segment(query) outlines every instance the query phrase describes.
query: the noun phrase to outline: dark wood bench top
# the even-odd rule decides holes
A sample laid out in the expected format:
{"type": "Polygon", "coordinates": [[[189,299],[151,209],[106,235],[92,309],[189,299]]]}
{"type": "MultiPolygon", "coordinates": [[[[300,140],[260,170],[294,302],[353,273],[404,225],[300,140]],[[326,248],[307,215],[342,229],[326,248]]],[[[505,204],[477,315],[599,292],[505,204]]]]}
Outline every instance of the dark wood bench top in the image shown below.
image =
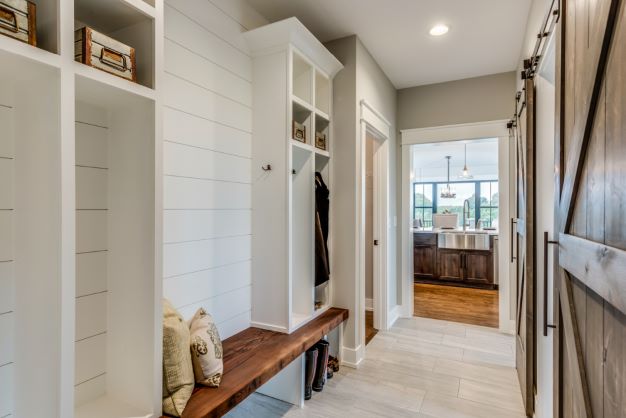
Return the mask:
{"type": "Polygon", "coordinates": [[[331,308],[318,317],[291,334],[285,334],[251,327],[223,341],[224,359],[224,374],[219,388],[213,388],[197,386],[183,413],[181,418],[198,418],[221,417],[255,391],[332,330],[348,319],[348,309],[331,308]]]}

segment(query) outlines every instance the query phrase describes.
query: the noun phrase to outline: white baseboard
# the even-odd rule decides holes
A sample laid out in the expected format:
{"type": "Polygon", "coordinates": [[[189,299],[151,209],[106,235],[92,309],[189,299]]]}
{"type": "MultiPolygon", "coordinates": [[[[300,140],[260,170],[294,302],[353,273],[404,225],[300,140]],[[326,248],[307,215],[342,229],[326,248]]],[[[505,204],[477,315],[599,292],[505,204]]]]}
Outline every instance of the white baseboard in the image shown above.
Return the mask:
{"type": "Polygon", "coordinates": [[[372,311],[374,310],[373,305],[373,299],[371,298],[366,298],[365,301],[365,310],[368,311],[372,311]]]}
{"type": "Polygon", "coordinates": [[[355,369],[359,367],[360,363],[363,361],[365,354],[365,345],[361,345],[354,349],[343,346],[342,348],[341,365],[355,369]]]}
{"type": "Polygon", "coordinates": [[[249,326],[252,327],[273,331],[283,333],[288,333],[289,331],[286,327],[271,325],[273,324],[267,324],[265,323],[252,321],[249,326]]]}
{"type": "Polygon", "coordinates": [[[503,325],[501,322],[499,330],[502,334],[503,333],[509,334],[514,336],[516,327],[515,326],[515,320],[506,320],[503,325]]]}
{"type": "Polygon", "coordinates": [[[388,329],[392,328],[396,321],[401,317],[402,313],[402,306],[398,305],[395,305],[390,311],[387,319],[388,319],[387,329],[388,329]]]}

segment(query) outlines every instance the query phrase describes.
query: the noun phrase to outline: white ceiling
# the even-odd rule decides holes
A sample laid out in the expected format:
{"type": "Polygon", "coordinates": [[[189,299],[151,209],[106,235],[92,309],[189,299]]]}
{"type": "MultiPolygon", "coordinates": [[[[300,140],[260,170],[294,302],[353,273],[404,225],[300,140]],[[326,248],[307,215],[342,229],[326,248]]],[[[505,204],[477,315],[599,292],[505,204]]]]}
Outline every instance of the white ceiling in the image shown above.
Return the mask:
{"type": "Polygon", "coordinates": [[[397,88],[403,88],[511,71],[516,69],[520,55],[531,0],[247,0],[253,7],[270,21],[276,21],[293,16],[299,19],[323,42],[351,35],[356,33],[397,88]],[[436,23],[444,23],[450,27],[449,34],[436,38],[429,35],[430,28],[436,23]]]}
{"type": "Polygon", "coordinates": [[[447,174],[447,165],[446,156],[451,156],[451,162],[450,177],[451,181],[461,180],[459,176],[464,166],[464,149],[467,144],[467,167],[476,180],[487,179],[494,179],[498,177],[498,138],[488,138],[479,140],[446,142],[430,144],[412,145],[411,150],[413,155],[412,178],[416,181],[445,181],[447,174]]]}

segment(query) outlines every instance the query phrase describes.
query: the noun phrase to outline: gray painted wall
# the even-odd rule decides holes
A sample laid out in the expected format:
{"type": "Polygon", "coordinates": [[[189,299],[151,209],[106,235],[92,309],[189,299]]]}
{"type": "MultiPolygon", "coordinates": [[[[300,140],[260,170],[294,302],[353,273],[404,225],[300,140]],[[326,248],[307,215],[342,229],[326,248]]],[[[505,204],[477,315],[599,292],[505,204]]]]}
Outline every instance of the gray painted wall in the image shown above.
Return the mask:
{"type": "MultiPolygon", "coordinates": [[[[357,162],[359,157],[360,123],[359,118],[360,100],[366,100],[392,123],[389,152],[390,164],[390,219],[393,229],[389,252],[396,255],[397,235],[394,223],[397,207],[396,202],[399,167],[397,160],[399,146],[396,137],[396,119],[397,91],[382,70],[355,35],[326,43],[326,47],[344,64],[344,69],[339,72],[333,83],[333,94],[334,132],[332,144],[333,159],[331,160],[333,173],[331,208],[333,235],[332,252],[332,265],[334,305],[353,310],[344,330],[344,347],[351,349],[359,348],[361,336],[354,320],[354,311],[358,306],[357,295],[355,291],[358,281],[355,269],[356,257],[355,239],[357,226],[354,221],[357,213],[356,178],[357,162]]],[[[397,265],[393,264],[390,269],[389,281],[392,289],[400,287],[397,265]]],[[[397,294],[392,291],[389,296],[390,308],[397,304],[397,294]]]]}
{"type": "Polygon", "coordinates": [[[398,130],[419,128],[505,119],[509,119],[514,111],[514,100],[516,85],[516,71],[466,79],[398,90],[398,130]]]}

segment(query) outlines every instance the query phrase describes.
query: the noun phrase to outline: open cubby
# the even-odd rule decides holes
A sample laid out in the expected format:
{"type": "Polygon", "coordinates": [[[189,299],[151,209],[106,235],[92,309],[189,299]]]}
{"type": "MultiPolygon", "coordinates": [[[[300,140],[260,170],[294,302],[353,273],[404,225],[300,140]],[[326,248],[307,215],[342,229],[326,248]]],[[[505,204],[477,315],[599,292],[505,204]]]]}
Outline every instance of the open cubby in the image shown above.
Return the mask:
{"type": "Polygon", "coordinates": [[[312,105],[313,101],[312,93],[313,87],[313,67],[303,58],[296,53],[293,53],[292,70],[292,81],[293,95],[299,98],[307,103],[312,105]]]}
{"type": "MultiPolygon", "coordinates": [[[[330,188],[330,159],[327,155],[323,155],[316,152],[314,156],[315,162],[315,173],[319,172],[327,186],[330,188]]],[[[314,310],[319,311],[330,306],[330,282],[327,282],[314,288],[314,305],[319,302],[322,304],[314,310]]],[[[315,209],[315,201],[314,203],[314,211],[315,209]]],[[[332,259],[328,261],[331,263],[332,259]]],[[[313,186],[315,190],[315,184],[313,186]]]]}
{"type": "MultiPolygon", "coordinates": [[[[153,7],[148,3],[142,0],[75,0],[75,15],[74,30],[87,26],[135,49],[135,54],[137,74],[137,83],[150,88],[154,88],[155,60],[155,36],[154,13],[153,7]]],[[[111,73],[110,77],[117,77],[111,73]]]]}
{"type": "MultiPolygon", "coordinates": [[[[294,101],[292,105],[292,120],[305,127],[305,136],[306,140],[305,143],[310,144],[314,143],[313,129],[313,125],[312,120],[313,112],[302,105],[294,101]]],[[[292,125],[292,138],[295,139],[294,131],[292,125]]]]}
{"type": "Polygon", "coordinates": [[[320,111],[326,114],[330,114],[330,103],[331,99],[330,94],[330,80],[325,76],[318,71],[316,71],[315,80],[315,108],[320,111]]]}
{"type": "Polygon", "coordinates": [[[76,81],[75,165],[76,175],[76,270],[75,397],[75,416],[89,418],[150,416],[154,412],[154,378],[157,374],[160,343],[156,331],[160,325],[160,301],[156,298],[155,209],[155,137],[154,102],[79,76],[76,81]]]}
{"type": "Polygon", "coordinates": [[[318,133],[319,134],[324,135],[326,139],[326,146],[324,151],[328,151],[330,146],[330,122],[324,117],[316,113],[315,120],[315,136],[312,140],[313,145],[317,145],[315,140],[318,133]]]}
{"type": "Polygon", "coordinates": [[[0,366],[0,416],[13,416],[34,417],[47,416],[59,406],[57,390],[61,373],[61,337],[60,328],[63,306],[61,302],[62,285],[61,260],[57,257],[61,240],[61,193],[59,181],[62,163],[59,150],[62,142],[60,126],[61,114],[58,104],[60,100],[61,80],[59,69],[0,50],[0,124],[2,131],[0,135],[0,366]]]}
{"type": "Polygon", "coordinates": [[[314,230],[315,199],[314,192],[314,154],[309,150],[293,146],[292,151],[292,178],[291,185],[292,189],[291,210],[292,215],[291,228],[292,277],[291,292],[292,328],[297,326],[309,318],[313,312],[312,302],[314,281],[313,271],[314,263],[314,245],[315,241],[314,230]]]}

